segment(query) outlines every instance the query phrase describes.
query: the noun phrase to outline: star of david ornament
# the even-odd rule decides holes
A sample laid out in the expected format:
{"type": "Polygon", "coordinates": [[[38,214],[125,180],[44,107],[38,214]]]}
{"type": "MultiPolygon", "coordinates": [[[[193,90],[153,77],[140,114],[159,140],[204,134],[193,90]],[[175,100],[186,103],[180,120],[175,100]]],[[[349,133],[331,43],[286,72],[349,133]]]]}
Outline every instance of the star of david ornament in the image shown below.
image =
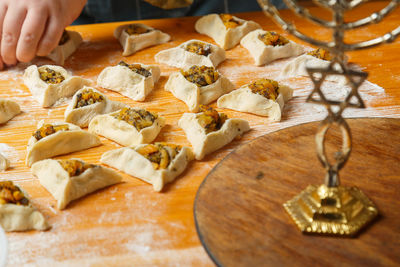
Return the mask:
{"type": "Polygon", "coordinates": [[[340,185],[339,178],[339,171],[344,165],[350,156],[351,148],[351,133],[348,125],[342,116],[343,111],[347,108],[351,107],[356,108],[364,108],[365,106],[358,90],[362,83],[367,77],[366,73],[350,70],[344,65],[339,65],[341,68],[334,67],[336,62],[332,62],[327,68],[306,68],[314,85],[314,88],[308,97],[306,101],[326,106],[328,112],[328,116],[321,124],[316,137],[317,154],[320,161],[326,170],[325,184],[318,186],[311,185],[298,195],[284,204],[285,208],[302,232],[307,233],[327,234],[336,235],[355,235],[365,225],[375,218],[378,213],[378,211],[374,204],[358,189],[354,187],[345,187],[340,185]],[[323,93],[322,86],[324,82],[329,75],[337,75],[346,77],[350,90],[343,101],[335,100],[331,100],[323,93]],[[325,137],[328,130],[333,124],[337,124],[341,130],[342,136],[342,146],[341,150],[335,153],[335,163],[329,163],[325,150],[325,137]]]}

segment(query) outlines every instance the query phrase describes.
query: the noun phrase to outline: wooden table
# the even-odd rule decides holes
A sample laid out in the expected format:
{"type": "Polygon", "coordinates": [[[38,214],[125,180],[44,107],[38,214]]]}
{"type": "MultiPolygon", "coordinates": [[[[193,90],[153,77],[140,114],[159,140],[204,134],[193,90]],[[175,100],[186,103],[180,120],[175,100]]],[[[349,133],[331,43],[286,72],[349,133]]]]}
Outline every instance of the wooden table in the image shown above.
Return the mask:
{"type": "MultiPolygon", "coordinates": [[[[0,128],[0,149],[10,158],[12,168],[0,174],[0,180],[10,179],[23,187],[30,194],[34,206],[44,213],[52,227],[48,232],[8,233],[9,245],[9,266],[16,264],[30,264],[44,266],[67,265],[168,266],[214,266],[199,242],[193,221],[193,201],[199,185],[211,169],[225,156],[235,148],[249,140],[275,130],[310,121],[321,120],[325,115],[324,108],[303,103],[312,86],[308,78],[294,78],[283,81],[295,88],[294,96],[285,109],[282,122],[272,123],[262,117],[226,110],[229,117],[239,117],[249,120],[252,130],[241,139],[199,161],[193,162],[181,177],[171,184],[161,193],[154,192],[152,186],[125,174],[123,183],[104,189],[74,202],[64,211],[55,209],[55,201],[31,173],[24,163],[26,144],[38,121],[43,119],[47,121],[62,120],[67,102],[46,110],[39,106],[22,82],[23,70],[30,64],[20,64],[16,67],[0,73],[0,96],[16,100],[24,112],[0,128]]],[[[144,21],[144,23],[168,33],[172,36],[172,42],[146,49],[126,58],[121,57],[121,47],[111,34],[120,23],[113,23],[70,27],[82,34],[85,41],[78,50],[66,63],[66,67],[75,74],[91,79],[94,86],[98,74],[104,67],[118,63],[122,59],[128,62],[154,63],[154,54],[164,49],[174,47],[185,41],[193,38],[213,42],[210,38],[196,33],[194,29],[195,18],[184,18],[144,21]]],[[[360,89],[368,108],[364,110],[349,110],[344,114],[349,117],[400,117],[400,52],[400,39],[393,43],[368,50],[349,53],[350,61],[355,62],[370,73],[369,81],[378,85],[367,83],[360,89]]],[[[154,90],[143,103],[136,102],[110,91],[103,90],[110,98],[158,112],[167,119],[167,125],[155,141],[168,141],[188,145],[182,130],[178,128],[177,121],[183,112],[187,112],[187,107],[163,88],[169,74],[177,69],[161,65],[162,77],[154,90]]],[[[239,46],[227,52],[227,60],[218,68],[238,87],[260,77],[276,78],[285,60],[278,61],[265,67],[255,67],[246,50],[239,46]]],[[[398,26],[400,22],[400,14],[398,10],[385,19],[383,24],[371,26],[349,35],[347,39],[355,41],[372,38],[398,26]]],[[[98,147],[58,158],[78,157],[96,164],[103,152],[120,146],[102,137],[103,145],[98,147]]],[[[329,32],[298,19],[285,11],[285,16],[296,22],[299,28],[308,34],[329,38],[329,32]]],[[[261,24],[265,30],[283,31],[260,12],[239,14],[242,19],[251,19],[261,24]]],[[[366,4],[351,14],[352,18],[360,18],[385,5],[380,2],[366,4]]],[[[45,59],[35,59],[33,64],[51,63],[45,59]]],[[[315,7],[312,12],[324,13],[315,7]]]]}

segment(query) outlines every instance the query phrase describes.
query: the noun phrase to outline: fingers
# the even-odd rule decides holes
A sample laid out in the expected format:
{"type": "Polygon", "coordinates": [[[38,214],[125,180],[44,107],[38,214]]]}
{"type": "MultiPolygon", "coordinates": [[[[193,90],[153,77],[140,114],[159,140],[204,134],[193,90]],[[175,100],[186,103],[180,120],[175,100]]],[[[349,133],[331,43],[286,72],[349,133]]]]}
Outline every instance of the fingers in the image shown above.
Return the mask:
{"type": "MultiPolygon", "coordinates": [[[[0,43],[1,41],[1,36],[4,18],[7,10],[7,7],[3,4],[1,5],[0,6],[0,43]]],[[[1,58],[1,53],[0,55],[0,69],[1,71],[4,67],[4,66],[3,62],[1,58]]]]}
{"type": "Polygon", "coordinates": [[[59,16],[50,15],[47,22],[47,27],[46,27],[38,46],[37,53],[37,55],[41,56],[45,56],[47,55],[57,46],[60,39],[65,26],[59,16]]]}
{"type": "Polygon", "coordinates": [[[17,43],[21,32],[21,27],[26,16],[26,9],[22,8],[9,6],[5,15],[2,27],[1,48],[1,55],[3,62],[9,65],[14,65],[17,63],[16,52],[17,43]]]}
{"type": "Polygon", "coordinates": [[[23,23],[16,50],[16,60],[23,62],[28,62],[34,58],[36,54],[37,47],[45,28],[47,17],[47,10],[42,11],[34,9],[29,10],[23,23]]]}

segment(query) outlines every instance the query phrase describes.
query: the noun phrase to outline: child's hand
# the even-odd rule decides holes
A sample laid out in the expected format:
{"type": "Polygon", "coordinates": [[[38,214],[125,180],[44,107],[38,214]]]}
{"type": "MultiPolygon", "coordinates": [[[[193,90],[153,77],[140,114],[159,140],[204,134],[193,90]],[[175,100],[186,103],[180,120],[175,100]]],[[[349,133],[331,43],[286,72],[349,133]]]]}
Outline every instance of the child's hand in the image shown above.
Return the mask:
{"type": "Polygon", "coordinates": [[[71,24],[79,15],[87,0],[0,0],[0,32],[1,36],[0,53],[0,69],[3,69],[4,64],[10,65],[14,65],[19,61],[24,62],[28,62],[33,59],[36,55],[43,56],[47,55],[56,47],[65,27],[71,24]]]}

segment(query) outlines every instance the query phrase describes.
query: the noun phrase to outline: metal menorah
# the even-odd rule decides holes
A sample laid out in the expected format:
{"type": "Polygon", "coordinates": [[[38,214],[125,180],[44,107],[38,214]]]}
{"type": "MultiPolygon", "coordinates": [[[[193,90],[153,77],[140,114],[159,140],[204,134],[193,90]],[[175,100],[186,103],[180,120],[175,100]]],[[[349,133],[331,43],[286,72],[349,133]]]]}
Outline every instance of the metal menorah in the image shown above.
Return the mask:
{"type": "Polygon", "coordinates": [[[315,39],[297,30],[293,24],[286,21],[280,16],[279,12],[269,0],[257,0],[265,13],[273,18],[282,28],[298,38],[311,44],[328,50],[332,56],[331,62],[327,68],[320,68],[306,67],[307,71],[314,85],[314,89],[308,97],[306,101],[324,105],[328,111],[327,117],[322,121],[316,136],[316,145],[318,158],[326,170],[325,184],[318,186],[310,185],[298,195],[283,205],[302,232],[335,235],[354,235],[365,225],[375,218],[378,212],[374,204],[357,188],[341,186],[339,180],[339,171],[344,166],[350,155],[352,143],[350,128],[342,116],[343,111],[348,107],[359,108],[365,107],[362,99],[359,94],[358,90],[363,81],[367,78],[367,73],[350,69],[345,59],[345,52],[372,47],[384,43],[394,41],[396,37],[400,35],[400,26],[392,31],[374,39],[350,44],[344,42],[344,35],[347,30],[354,29],[380,22],[383,18],[395,9],[400,2],[400,0],[393,0],[383,9],[365,18],[351,22],[344,22],[344,13],[367,1],[365,0],[313,0],[319,5],[331,11],[333,15],[333,20],[329,21],[316,17],[303,7],[295,0],[283,0],[294,13],[309,20],[318,25],[332,30],[332,40],[328,42],[315,39]],[[328,75],[344,76],[351,89],[343,101],[327,99],[322,90],[322,85],[328,75]],[[334,163],[329,162],[325,149],[325,138],[327,131],[335,124],[340,128],[342,135],[342,149],[335,153],[334,163]]]}

